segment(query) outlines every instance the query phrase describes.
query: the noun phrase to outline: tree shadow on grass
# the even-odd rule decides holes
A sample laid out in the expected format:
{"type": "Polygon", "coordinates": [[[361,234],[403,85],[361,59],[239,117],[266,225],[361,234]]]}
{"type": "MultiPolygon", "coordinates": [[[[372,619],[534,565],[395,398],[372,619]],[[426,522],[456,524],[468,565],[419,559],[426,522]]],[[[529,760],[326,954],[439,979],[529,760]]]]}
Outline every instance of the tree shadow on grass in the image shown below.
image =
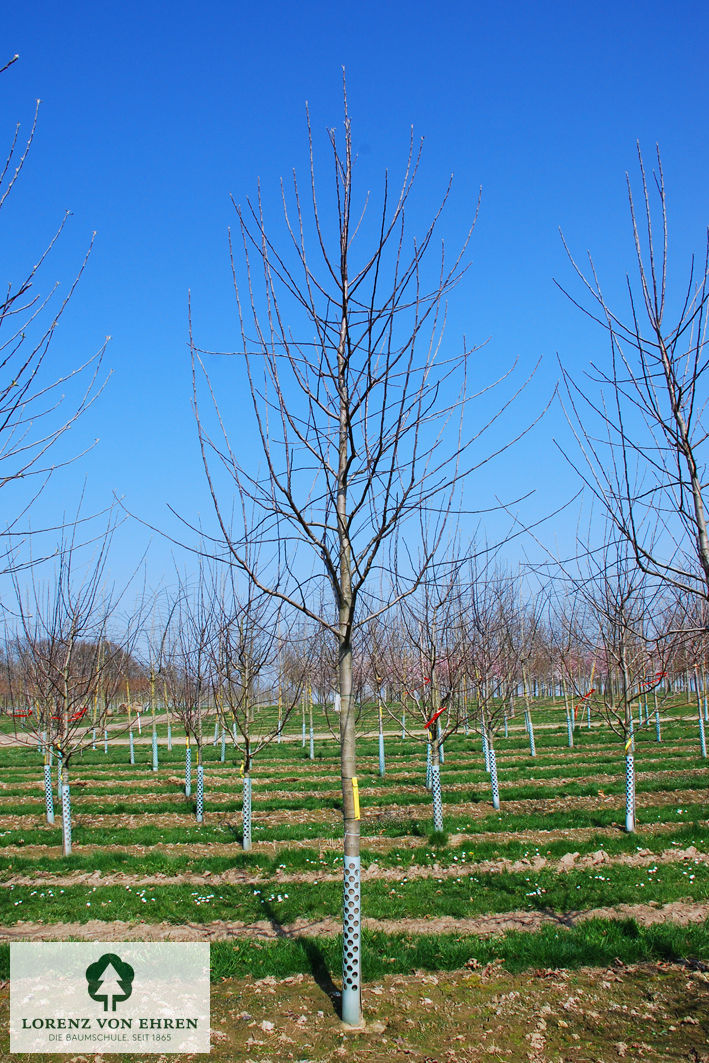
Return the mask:
{"type": "Polygon", "coordinates": [[[333,981],[323,952],[314,939],[289,932],[279,920],[272,906],[268,901],[263,900],[263,910],[277,938],[296,942],[304,951],[308,961],[313,979],[330,1001],[336,1016],[341,1019],[341,1007],[342,997],[341,992],[333,981]]]}

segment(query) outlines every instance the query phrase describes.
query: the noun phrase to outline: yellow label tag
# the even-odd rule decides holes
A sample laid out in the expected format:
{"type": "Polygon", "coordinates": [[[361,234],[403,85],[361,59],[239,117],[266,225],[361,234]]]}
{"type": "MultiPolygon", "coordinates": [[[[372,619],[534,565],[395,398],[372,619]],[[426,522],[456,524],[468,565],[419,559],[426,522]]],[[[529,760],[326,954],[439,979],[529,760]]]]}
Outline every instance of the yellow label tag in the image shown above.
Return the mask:
{"type": "Polygon", "coordinates": [[[625,745],[625,752],[628,753],[632,745],[633,741],[633,736],[630,736],[627,741],[625,745]]]}
{"type": "Polygon", "coordinates": [[[189,748],[190,744],[190,741],[189,736],[186,736],[185,741],[186,748],[189,748]]]}
{"type": "Polygon", "coordinates": [[[352,781],[353,798],[355,817],[356,820],[360,820],[360,809],[359,794],[358,779],[353,776],[352,781]]]}

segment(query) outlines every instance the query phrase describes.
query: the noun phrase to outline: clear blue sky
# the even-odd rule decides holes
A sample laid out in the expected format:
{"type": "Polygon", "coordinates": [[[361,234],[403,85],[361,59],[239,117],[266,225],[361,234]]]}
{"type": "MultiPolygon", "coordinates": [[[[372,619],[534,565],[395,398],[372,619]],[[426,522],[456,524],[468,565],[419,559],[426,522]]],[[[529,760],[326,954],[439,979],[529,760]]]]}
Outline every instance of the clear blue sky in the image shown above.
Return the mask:
{"type": "MultiPolygon", "coordinates": [[[[4,284],[34,258],[67,207],[73,211],[70,227],[53,255],[44,281],[69,281],[94,230],[98,231],[94,256],[52,348],[58,370],[74,366],[111,334],[106,363],[114,372],[105,394],[73,432],[77,447],[97,435],[101,441],[88,457],[57,476],[36,509],[36,525],[74,507],[85,478],[88,510],[101,507],[116,493],[142,518],[166,525],[168,502],[197,520],[209,515],[192,417],[187,330],[187,291],[192,290],[197,339],[206,346],[233,349],[237,341],[225,233],[234,217],[228,194],[243,202],[260,180],[268,192],[294,167],[306,176],[304,103],[308,99],[316,136],[341,122],[341,66],[346,66],[354,140],[367,186],[403,163],[410,125],[426,141],[416,205],[424,220],[454,172],[454,192],[443,232],[452,245],[462,236],[480,185],[483,205],[472,244],[472,269],[451,305],[448,340],[485,341],[483,373],[517,359],[528,369],[542,356],[543,366],[524,400],[532,411],[555,386],[557,353],[576,371],[606,348],[602,332],[593,330],[554,287],[553,278],[573,283],[557,229],[581,256],[590,247],[611,292],[622,294],[622,274],[633,264],[623,174],[635,168],[636,138],[649,158],[660,143],[670,199],[672,251],[682,269],[691,248],[701,252],[709,213],[706,48],[709,14],[705,3],[481,3],[363,2],[347,5],[319,2],[261,4],[158,2],[87,3],[11,4],[3,14],[3,53],[22,57],[0,80],[5,143],[18,119],[28,129],[36,97],[43,99],[36,142],[21,182],[0,218],[1,278],[4,284]]],[[[553,507],[573,491],[573,480],[550,442],[566,436],[560,412],[555,408],[533,438],[481,478],[475,493],[484,507],[504,485],[510,497],[534,486],[533,517],[553,507]]],[[[147,532],[133,524],[116,541],[115,572],[121,577],[147,543],[147,532]]],[[[155,539],[150,552],[152,583],[171,570],[170,547],[155,539]]]]}

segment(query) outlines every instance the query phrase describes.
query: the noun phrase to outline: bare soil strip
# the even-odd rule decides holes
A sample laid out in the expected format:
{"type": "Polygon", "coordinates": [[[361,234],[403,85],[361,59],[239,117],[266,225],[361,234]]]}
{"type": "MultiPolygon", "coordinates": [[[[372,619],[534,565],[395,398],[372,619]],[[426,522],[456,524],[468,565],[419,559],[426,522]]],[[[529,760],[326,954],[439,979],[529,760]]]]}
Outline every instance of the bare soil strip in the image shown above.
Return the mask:
{"type": "MultiPolygon", "coordinates": [[[[617,807],[620,812],[623,794],[605,794],[601,789],[597,795],[555,797],[551,796],[513,801],[503,801],[503,811],[514,814],[532,815],[566,810],[571,816],[574,809],[617,807]]],[[[187,813],[151,813],[147,810],[138,815],[127,815],[123,813],[89,814],[86,822],[79,811],[74,818],[75,825],[113,829],[121,827],[134,828],[148,825],[155,828],[185,826],[187,813]]],[[[336,809],[288,809],[280,812],[268,810],[268,825],[275,826],[293,822],[318,824],[341,821],[341,813],[336,809]]],[[[638,795],[638,813],[641,820],[643,801],[658,806],[700,803],[707,800],[707,790],[682,789],[678,790],[638,795]]],[[[363,818],[372,822],[426,817],[431,813],[427,802],[415,805],[396,805],[395,814],[386,809],[363,809],[363,818]]],[[[485,818],[491,814],[491,806],[486,801],[466,804],[445,804],[444,815],[468,817],[472,819],[485,818]]],[[[0,829],[30,828],[27,817],[20,814],[0,815],[0,829]]],[[[206,797],[205,821],[224,820],[224,813],[209,807],[209,793],[206,797]]],[[[255,794],[254,819],[258,823],[258,800],[255,794]]],[[[240,801],[232,799],[231,803],[239,805],[240,801]]],[[[363,806],[366,800],[366,793],[363,797],[363,806]]],[[[190,807],[186,800],[186,810],[190,807]]]]}
{"type": "MultiPolygon", "coordinates": [[[[645,850],[611,856],[601,849],[583,856],[571,851],[555,861],[539,856],[515,860],[503,859],[488,861],[461,860],[443,869],[438,864],[401,868],[380,868],[374,863],[364,870],[366,877],[394,881],[429,878],[459,877],[463,873],[489,873],[551,870],[559,873],[602,866],[609,869],[614,866],[646,866],[690,861],[694,864],[709,864],[709,854],[701,852],[693,845],[682,849],[677,848],[655,853],[645,850]]],[[[233,869],[225,872],[196,874],[184,873],[174,876],[158,873],[145,875],[116,872],[109,873],[76,871],[65,874],[54,874],[43,871],[30,875],[17,875],[1,879],[2,886],[69,886],[82,884],[108,886],[254,884],[273,879],[285,885],[291,883],[340,881],[342,872],[331,872],[324,869],[288,875],[278,870],[274,874],[265,874],[245,869],[233,869]]]]}
{"type": "MultiPolygon", "coordinates": [[[[112,845],[107,847],[95,844],[75,846],[75,852],[85,855],[109,851],[118,853],[181,852],[193,857],[227,856],[242,849],[236,841],[221,843],[217,842],[203,843],[190,841],[182,843],[156,843],[152,845],[112,845]]],[[[539,846],[560,840],[581,841],[591,837],[608,838],[617,836],[622,827],[616,825],[608,827],[592,827],[561,829],[516,831],[506,837],[518,842],[539,846]]],[[[340,853],[342,848],[342,838],[335,837],[298,840],[258,841],[256,851],[274,855],[285,850],[298,849],[316,850],[321,854],[325,852],[340,853]]],[[[381,835],[363,836],[363,848],[370,851],[386,852],[394,848],[418,848],[427,843],[424,837],[409,835],[387,836],[381,835]]],[[[17,856],[62,860],[60,846],[12,844],[2,846],[2,854],[8,857],[17,856]]],[[[452,834],[448,840],[451,847],[467,846],[471,854],[477,845],[488,842],[501,842],[501,832],[483,832],[478,834],[452,834]]],[[[641,824],[642,834],[637,837],[673,832],[676,826],[674,822],[641,824]]],[[[709,820],[699,820],[700,826],[709,826],[709,820]]],[[[56,829],[47,827],[47,833],[56,829]]]]}
{"type": "MultiPolygon", "coordinates": [[[[92,920],[84,923],[45,924],[34,922],[19,922],[12,926],[0,927],[0,941],[38,940],[159,941],[222,941],[238,939],[268,940],[337,935],[342,931],[341,919],[299,920],[291,924],[281,925],[275,919],[250,923],[219,921],[203,924],[189,923],[178,925],[174,924],[92,920]]],[[[363,925],[366,929],[385,933],[474,935],[488,937],[512,931],[534,931],[551,924],[569,929],[586,920],[597,918],[617,920],[631,918],[642,925],[670,922],[680,925],[704,922],[709,916],[709,905],[678,901],[663,905],[619,905],[612,907],[560,913],[533,911],[517,911],[465,919],[449,917],[402,920],[379,920],[363,918],[363,925]]]]}

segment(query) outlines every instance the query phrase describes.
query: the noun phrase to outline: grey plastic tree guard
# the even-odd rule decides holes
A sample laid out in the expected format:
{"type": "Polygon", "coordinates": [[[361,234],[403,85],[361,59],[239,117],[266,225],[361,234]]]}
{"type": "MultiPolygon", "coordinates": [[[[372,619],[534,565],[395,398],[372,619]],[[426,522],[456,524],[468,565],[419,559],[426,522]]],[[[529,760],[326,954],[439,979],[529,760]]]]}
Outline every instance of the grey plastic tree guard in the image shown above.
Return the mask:
{"type": "Polygon", "coordinates": [[[221,738],[220,762],[223,763],[225,762],[226,743],[226,731],[222,728],[221,738]]]}
{"type": "Polygon", "coordinates": [[[571,714],[568,708],[566,712],[567,730],[567,739],[569,748],[573,748],[573,731],[571,714]]]}
{"type": "Polygon", "coordinates": [[[243,822],[243,847],[244,851],[249,851],[252,847],[252,782],[250,774],[245,774],[243,784],[242,818],[243,822]]]}
{"type": "Polygon", "coordinates": [[[54,824],[54,814],[53,791],[51,772],[51,765],[47,761],[44,765],[44,785],[45,795],[46,817],[48,824],[54,824]]]}
{"type": "Polygon", "coordinates": [[[343,929],[342,1020],[346,1025],[355,1026],[361,1025],[361,877],[359,856],[344,856],[343,892],[343,929]]]}
{"type": "Polygon", "coordinates": [[[659,709],[656,704],[655,709],[655,718],[656,736],[656,740],[659,744],[661,741],[661,727],[659,709]]]}
{"type": "Polygon", "coordinates": [[[426,772],[425,785],[427,789],[431,790],[431,766],[432,762],[431,747],[430,739],[427,743],[427,751],[426,772]]]}
{"type": "Polygon", "coordinates": [[[311,724],[309,731],[309,759],[314,761],[314,730],[311,724]]]}
{"type": "Polygon", "coordinates": [[[158,770],[158,751],[157,732],[155,727],[153,727],[152,736],[152,770],[156,773],[158,770]]]}
{"type": "Polygon", "coordinates": [[[129,732],[129,741],[130,761],[130,765],[135,765],[134,740],[132,729],[129,732]]]}
{"type": "Polygon", "coordinates": [[[168,721],[167,728],[167,747],[168,751],[172,751],[172,742],[171,723],[172,722],[168,721]]]}
{"type": "Polygon", "coordinates": [[[197,783],[196,806],[196,819],[197,823],[202,823],[204,816],[204,771],[203,767],[200,763],[197,768],[197,783]]]}
{"type": "Polygon", "coordinates": [[[384,740],[382,719],[380,714],[379,727],[379,774],[382,778],[385,774],[385,757],[384,740]]]}

